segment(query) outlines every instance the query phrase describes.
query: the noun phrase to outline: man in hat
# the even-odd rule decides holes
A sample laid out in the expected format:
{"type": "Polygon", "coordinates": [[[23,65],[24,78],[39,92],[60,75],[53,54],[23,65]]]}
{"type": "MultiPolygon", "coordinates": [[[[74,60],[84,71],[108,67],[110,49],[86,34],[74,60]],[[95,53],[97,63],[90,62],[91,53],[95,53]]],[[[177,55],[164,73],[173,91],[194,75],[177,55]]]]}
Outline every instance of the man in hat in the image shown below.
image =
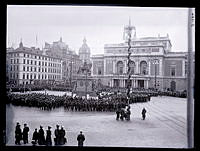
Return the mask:
{"type": "Polygon", "coordinates": [[[21,145],[20,142],[22,138],[22,132],[20,126],[20,125],[17,121],[17,123],[15,131],[15,137],[16,141],[15,139],[15,144],[20,145],[21,145]]]}
{"type": "Polygon", "coordinates": [[[42,126],[41,125],[39,131],[38,136],[39,134],[38,141],[39,146],[40,145],[44,145],[45,144],[45,140],[44,131],[42,126]]]}
{"type": "Polygon", "coordinates": [[[23,134],[23,138],[24,144],[28,143],[28,137],[29,127],[27,127],[27,124],[24,124],[23,134]]]}
{"type": "Polygon", "coordinates": [[[47,132],[46,137],[46,144],[47,146],[51,146],[52,144],[51,133],[51,129],[50,131],[51,127],[52,126],[48,126],[48,130],[45,132],[47,132]]]}
{"type": "Polygon", "coordinates": [[[59,125],[56,125],[56,128],[54,132],[55,138],[54,139],[55,145],[60,145],[60,140],[59,137],[60,139],[59,134],[60,129],[59,131],[59,125]]]}
{"type": "Polygon", "coordinates": [[[85,141],[85,137],[82,133],[82,131],[79,132],[81,133],[77,136],[78,146],[79,147],[83,147],[83,142],[85,141]]]}

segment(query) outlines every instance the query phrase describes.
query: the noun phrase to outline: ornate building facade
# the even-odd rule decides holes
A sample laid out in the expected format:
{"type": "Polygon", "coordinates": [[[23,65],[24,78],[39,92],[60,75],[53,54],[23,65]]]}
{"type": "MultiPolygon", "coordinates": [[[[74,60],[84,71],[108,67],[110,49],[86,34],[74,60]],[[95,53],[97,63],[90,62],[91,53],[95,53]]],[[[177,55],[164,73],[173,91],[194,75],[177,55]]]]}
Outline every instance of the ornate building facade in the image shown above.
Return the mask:
{"type": "MultiPolygon", "coordinates": [[[[136,38],[136,30],[134,26],[134,35],[131,41],[131,60],[130,64],[131,68],[131,88],[155,88],[161,90],[169,89],[173,91],[179,91],[186,90],[187,82],[186,76],[187,70],[187,52],[172,52],[172,45],[168,35],[163,37],[160,36],[156,37],[148,37],[136,38]]],[[[127,68],[128,45],[126,37],[125,42],[117,44],[104,44],[104,54],[100,55],[92,55],[92,77],[96,80],[101,81],[103,85],[113,87],[127,87],[127,74],[128,66],[127,68]]]]}
{"type": "Polygon", "coordinates": [[[82,63],[79,56],[73,51],[69,49],[68,45],[66,45],[62,40],[62,36],[59,41],[56,41],[51,44],[45,42],[45,45],[44,49],[46,53],[48,56],[52,56],[62,58],[62,77],[64,82],[69,84],[76,79],[73,78],[77,76],[77,73],[82,63]]]}
{"type": "Polygon", "coordinates": [[[45,83],[60,82],[62,79],[62,59],[60,58],[46,55],[44,51],[43,51],[38,48],[33,47],[29,48],[28,47],[24,47],[22,42],[20,42],[19,46],[17,49],[9,48],[7,49],[6,66],[6,70],[7,80],[9,83],[17,85],[22,84],[34,84],[45,83]]]}

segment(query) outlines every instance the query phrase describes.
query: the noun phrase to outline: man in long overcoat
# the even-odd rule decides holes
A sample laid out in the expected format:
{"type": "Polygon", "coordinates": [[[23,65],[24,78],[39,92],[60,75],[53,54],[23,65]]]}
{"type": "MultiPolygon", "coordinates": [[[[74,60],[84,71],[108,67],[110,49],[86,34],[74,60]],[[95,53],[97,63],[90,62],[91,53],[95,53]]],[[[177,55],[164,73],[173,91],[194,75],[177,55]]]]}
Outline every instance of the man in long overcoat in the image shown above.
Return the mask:
{"type": "Polygon", "coordinates": [[[85,141],[85,137],[82,133],[82,131],[80,131],[80,133],[77,137],[78,145],[79,147],[83,147],[83,142],[85,141]]]}

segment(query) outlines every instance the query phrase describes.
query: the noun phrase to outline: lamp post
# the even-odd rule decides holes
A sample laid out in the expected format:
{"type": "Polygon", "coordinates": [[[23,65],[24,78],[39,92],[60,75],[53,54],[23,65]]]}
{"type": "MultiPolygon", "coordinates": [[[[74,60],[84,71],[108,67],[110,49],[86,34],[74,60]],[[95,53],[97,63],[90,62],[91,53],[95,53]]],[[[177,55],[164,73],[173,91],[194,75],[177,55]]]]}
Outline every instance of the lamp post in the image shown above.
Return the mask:
{"type": "Polygon", "coordinates": [[[156,58],[153,62],[153,63],[155,67],[155,84],[154,85],[156,91],[157,76],[157,66],[159,63],[157,59],[156,58]]]}

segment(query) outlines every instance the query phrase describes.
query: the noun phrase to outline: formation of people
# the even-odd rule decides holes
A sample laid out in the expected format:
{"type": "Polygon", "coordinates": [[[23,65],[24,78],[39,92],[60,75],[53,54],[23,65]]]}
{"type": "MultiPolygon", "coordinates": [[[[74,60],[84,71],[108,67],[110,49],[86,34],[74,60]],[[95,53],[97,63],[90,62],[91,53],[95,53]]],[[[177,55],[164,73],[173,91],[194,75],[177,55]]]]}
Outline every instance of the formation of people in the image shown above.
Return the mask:
{"type": "MultiPolygon", "coordinates": [[[[125,118],[125,120],[130,121],[130,114],[131,116],[130,106],[126,106],[125,108],[118,108],[118,110],[116,112],[116,119],[118,122],[119,118],[122,122],[125,118]]],[[[143,108],[141,113],[142,115],[142,120],[145,120],[146,116],[146,114],[147,110],[144,108],[143,108]]]]}
{"type": "MultiPolygon", "coordinates": [[[[14,105],[19,106],[37,107],[43,110],[51,110],[60,107],[64,107],[65,110],[76,111],[96,111],[103,112],[107,111],[111,112],[115,112],[120,108],[125,108],[126,105],[127,107],[128,102],[127,97],[125,94],[117,95],[110,95],[105,97],[105,96],[98,99],[94,99],[92,98],[88,99],[84,99],[80,97],[63,96],[47,95],[39,93],[23,94],[14,94],[12,93],[8,95],[7,103],[10,103],[14,105]]],[[[131,94],[130,101],[129,99],[129,104],[139,102],[145,102],[150,101],[150,95],[144,94],[131,94]]]]}
{"type": "MultiPolygon", "coordinates": [[[[42,125],[39,129],[38,131],[36,127],[35,130],[33,133],[32,137],[32,141],[31,142],[33,146],[40,145],[52,146],[53,145],[52,136],[51,126],[48,126],[47,130],[46,131],[46,135],[45,137],[45,132],[42,125]]],[[[24,127],[22,131],[20,125],[17,121],[17,124],[15,130],[15,144],[17,145],[21,145],[21,141],[23,141],[24,144],[28,144],[29,143],[28,138],[29,132],[29,128],[26,123],[25,125],[24,123],[24,127]]],[[[63,126],[56,125],[56,130],[55,128],[54,133],[55,137],[53,138],[54,142],[54,145],[64,145],[67,143],[66,132],[63,126]]],[[[85,137],[82,131],[80,131],[80,135],[79,133],[77,137],[78,145],[79,146],[83,146],[84,140],[85,142],[85,137]]]]}

